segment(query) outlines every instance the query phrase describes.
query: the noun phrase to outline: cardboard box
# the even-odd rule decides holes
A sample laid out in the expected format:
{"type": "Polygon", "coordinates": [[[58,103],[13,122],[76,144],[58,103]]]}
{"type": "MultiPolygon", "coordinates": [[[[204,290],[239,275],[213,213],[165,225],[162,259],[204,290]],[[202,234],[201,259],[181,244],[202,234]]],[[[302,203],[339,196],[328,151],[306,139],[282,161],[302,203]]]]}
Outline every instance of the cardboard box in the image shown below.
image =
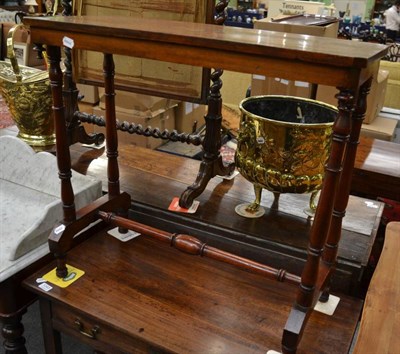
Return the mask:
{"type": "Polygon", "coordinates": [[[302,97],[307,98],[311,98],[311,84],[306,82],[296,81],[291,81],[278,78],[271,78],[260,75],[253,75],[252,79],[251,90],[251,96],[264,95],[284,95],[302,97]]]}
{"type": "Polygon", "coordinates": [[[191,133],[197,130],[205,124],[205,120],[204,117],[206,113],[206,106],[188,102],[180,102],[176,108],[176,115],[175,119],[176,129],[179,133],[191,133]]]}
{"type": "MultiPolygon", "coordinates": [[[[159,92],[165,94],[173,94],[180,97],[200,98],[202,91],[203,78],[203,67],[173,63],[142,58],[137,58],[120,55],[114,55],[115,69],[115,84],[121,87],[129,88],[136,87],[148,89],[148,92],[159,92]]],[[[173,20],[196,23],[213,22],[213,6],[208,6],[209,2],[202,0],[175,0],[168,3],[164,0],[142,1],[123,1],[92,0],[78,2],[74,2],[74,15],[91,16],[104,16],[108,17],[119,16],[124,16],[133,20],[144,18],[173,20]]],[[[74,77],[78,80],[95,80],[100,82],[103,75],[102,71],[103,53],[76,49],[74,59],[74,77]]]]}
{"type": "Polygon", "coordinates": [[[221,78],[223,82],[221,90],[221,94],[224,105],[234,106],[238,107],[242,100],[245,99],[249,88],[251,88],[252,74],[236,72],[228,71],[224,71],[224,72],[221,78]]]}
{"type": "Polygon", "coordinates": [[[254,28],[259,29],[273,31],[289,33],[303,34],[317,36],[328,37],[333,38],[337,38],[339,22],[335,22],[324,26],[309,26],[305,25],[291,24],[279,22],[272,22],[271,19],[262,19],[254,22],[254,28]]]}
{"type": "MultiPolygon", "coordinates": [[[[290,81],[278,78],[269,78],[259,75],[253,75],[251,87],[251,96],[268,94],[287,95],[307,98],[311,98],[311,90],[312,88],[310,83],[298,81],[290,81]]],[[[338,21],[324,26],[309,26],[293,24],[289,24],[278,22],[273,22],[269,19],[262,19],[254,22],[254,28],[257,29],[291,33],[304,34],[327,37],[336,38],[338,30],[338,21]]]]}
{"type": "Polygon", "coordinates": [[[304,14],[322,14],[324,10],[325,5],[323,2],[309,1],[287,0],[284,1],[280,0],[268,0],[265,5],[268,10],[267,13],[267,18],[276,18],[280,16],[286,16],[304,14]]]}
{"type": "MultiPolygon", "coordinates": [[[[115,90],[115,102],[116,110],[122,113],[133,113],[143,118],[149,118],[153,117],[166,110],[173,106],[177,106],[177,101],[170,99],[159,97],[118,90],[115,90]]],[[[105,101],[104,90],[103,86],[98,88],[100,99],[99,105],[101,109],[105,110],[105,101]]]]}
{"type": "Polygon", "coordinates": [[[395,119],[386,118],[378,116],[372,123],[368,124],[363,124],[361,130],[361,135],[372,138],[389,141],[393,141],[395,137],[396,126],[398,121],[395,119]]]}
{"type": "MultiPolygon", "coordinates": [[[[136,115],[134,111],[127,113],[116,110],[116,118],[121,122],[126,121],[130,123],[141,124],[144,130],[147,127],[151,126],[151,128],[158,128],[162,131],[166,129],[171,132],[175,129],[175,109],[176,105],[172,106],[162,110],[157,110],[157,112],[150,116],[149,115],[145,116],[143,113],[138,111],[136,115]]],[[[118,130],[118,135],[119,143],[130,144],[148,148],[151,149],[155,149],[169,140],[158,139],[141,135],[124,132],[118,130]]],[[[93,132],[105,134],[105,127],[101,127],[94,125],[93,126],[92,130],[89,130],[88,125],[85,125],[87,133],[93,132]]],[[[105,111],[98,105],[93,107],[93,114],[105,117],[105,111]]]]}
{"type": "Polygon", "coordinates": [[[76,84],[78,91],[79,89],[79,94],[83,96],[81,102],[92,104],[97,104],[99,101],[99,94],[98,87],[96,86],[81,84],[76,84]]]}
{"type": "Polygon", "coordinates": [[[400,109],[400,62],[392,62],[381,60],[380,63],[380,69],[385,70],[389,72],[388,82],[384,102],[384,107],[387,107],[395,109],[400,109]]]}
{"type": "Polygon", "coordinates": [[[378,116],[384,105],[387,89],[389,72],[385,70],[379,70],[378,75],[372,80],[371,87],[369,95],[367,97],[367,111],[363,123],[367,124],[370,123],[378,116]]]}
{"type": "MultiPolygon", "coordinates": [[[[378,74],[376,75],[371,84],[370,92],[367,97],[367,109],[363,123],[368,124],[372,123],[379,114],[384,104],[385,97],[388,80],[388,71],[384,70],[379,70],[378,74]]],[[[335,87],[320,85],[319,84],[317,92],[317,100],[337,106],[338,103],[335,97],[338,91],[335,87]]]]}

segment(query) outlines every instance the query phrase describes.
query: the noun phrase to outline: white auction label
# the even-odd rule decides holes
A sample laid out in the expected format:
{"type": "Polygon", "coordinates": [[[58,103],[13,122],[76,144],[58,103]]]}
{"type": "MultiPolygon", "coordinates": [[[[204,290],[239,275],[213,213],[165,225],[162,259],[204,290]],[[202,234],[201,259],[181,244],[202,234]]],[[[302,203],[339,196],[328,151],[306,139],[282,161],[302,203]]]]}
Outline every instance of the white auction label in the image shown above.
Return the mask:
{"type": "Polygon", "coordinates": [[[60,225],[54,229],[54,233],[57,235],[65,230],[65,228],[66,228],[64,224],[62,224],[60,225]]]}
{"type": "Polygon", "coordinates": [[[51,290],[52,290],[52,286],[48,285],[50,284],[45,283],[41,283],[39,286],[41,289],[47,292],[51,290]]]}
{"type": "Polygon", "coordinates": [[[64,37],[63,38],[63,45],[68,48],[72,49],[74,46],[74,41],[73,39],[66,36],[64,37]]]}

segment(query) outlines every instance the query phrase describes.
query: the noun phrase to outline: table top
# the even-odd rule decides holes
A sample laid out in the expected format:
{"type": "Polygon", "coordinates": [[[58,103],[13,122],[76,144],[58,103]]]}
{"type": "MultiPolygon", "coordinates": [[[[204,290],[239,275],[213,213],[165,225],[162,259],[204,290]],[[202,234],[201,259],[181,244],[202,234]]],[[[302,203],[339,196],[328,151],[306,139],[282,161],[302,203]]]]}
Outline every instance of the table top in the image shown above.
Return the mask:
{"type": "Polygon", "coordinates": [[[372,199],[376,199],[379,197],[400,201],[400,144],[376,139],[367,138],[361,136],[359,145],[357,151],[353,175],[352,188],[352,192],[358,195],[366,196],[372,199]]]}
{"type": "MultiPolygon", "coordinates": [[[[84,275],[65,289],[54,285],[52,291],[44,292],[39,288],[36,279],[55,267],[55,263],[50,264],[27,279],[23,284],[41,296],[54,302],[56,306],[59,301],[71,309],[71,313],[80,311],[82,320],[90,320],[99,325],[101,329],[98,340],[111,328],[124,336],[128,335],[167,351],[185,353],[266,353],[269,349],[280,350],[281,334],[295,295],[296,287],[289,284],[275,282],[210,259],[187,255],[144,235],[126,242],[122,242],[102,231],[68,252],[68,264],[84,271],[84,275]]],[[[344,353],[348,351],[360,311],[361,300],[342,296],[334,317],[315,312],[312,315],[297,353],[344,353]]],[[[118,343],[125,352],[131,352],[125,341],[116,337],[110,345],[118,343]]],[[[60,323],[59,310],[54,313],[56,323],[60,323]]],[[[73,325],[73,317],[61,326],[73,325]]]]}
{"type": "Polygon", "coordinates": [[[377,139],[368,138],[360,136],[360,143],[358,147],[355,163],[355,168],[397,178],[400,183],[400,144],[377,139]]]}
{"type": "Polygon", "coordinates": [[[350,43],[346,41],[321,37],[251,29],[237,28],[198,23],[110,16],[58,16],[54,17],[26,17],[23,22],[31,27],[32,42],[58,46],[62,46],[66,36],[71,40],[67,43],[75,48],[161,60],[166,57],[171,62],[210,67],[223,67],[224,69],[306,81],[330,85],[356,87],[370,76],[375,67],[367,71],[360,83],[360,72],[378,61],[387,51],[387,46],[369,43],[350,43]]]}
{"type": "MultiPolygon", "coordinates": [[[[253,185],[239,174],[232,180],[227,180],[217,177],[211,179],[202,195],[196,199],[201,203],[195,214],[184,214],[168,212],[168,207],[174,197],[179,196],[192,181],[198,170],[200,161],[158,151],[143,148],[126,143],[119,146],[119,165],[121,189],[129,193],[135,202],[147,204],[170,213],[170,220],[176,216],[186,219],[191,219],[235,231],[238,236],[242,231],[246,236],[246,242],[260,246],[272,243],[277,243],[305,251],[307,244],[307,237],[311,223],[303,210],[308,206],[309,194],[281,194],[278,210],[271,209],[273,198],[272,193],[263,191],[261,205],[267,209],[265,215],[257,219],[248,219],[235,214],[235,208],[238,204],[254,201],[253,185]],[[164,187],[164,193],[157,192],[160,185],[164,187]]],[[[383,208],[383,203],[351,196],[347,213],[343,221],[343,235],[339,248],[339,258],[361,265],[366,265],[383,208]]],[[[103,181],[103,186],[107,189],[106,158],[103,150],[91,150],[76,144],[71,147],[72,167],[77,171],[95,176],[103,181]]]]}
{"type": "Polygon", "coordinates": [[[272,19],[271,22],[275,22],[294,25],[315,26],[324,26],[333,23],[339,22],[339,19],[337,17],[323,16],[309,14],[305,15],[301,14],[299,15],[285,16],[272,19]]]}

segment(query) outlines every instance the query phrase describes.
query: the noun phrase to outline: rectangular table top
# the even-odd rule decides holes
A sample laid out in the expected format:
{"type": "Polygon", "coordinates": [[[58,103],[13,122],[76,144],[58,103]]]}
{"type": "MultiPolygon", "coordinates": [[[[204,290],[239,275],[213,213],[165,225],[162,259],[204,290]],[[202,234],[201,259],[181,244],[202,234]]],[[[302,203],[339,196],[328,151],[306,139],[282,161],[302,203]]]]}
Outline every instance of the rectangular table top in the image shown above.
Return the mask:
{"type": "MultiPolygon", "coordinates": [[[[150,344],[156,348],[175,353],[266,353],[269,349],[280,350],[282,330],[294,298],[296,287],[285,283],[279,283],[209,259],[185,254],[143,235],[123,243],[102,231],[68,252],[68,264],[86,272],[83,276],[64,289],[49,283],[54,288],[48,292],[41,291],[35,279],[41,277],[56,266],[54,262],[25,280],[25,286],[47,299],[53,301],[55,307],[61,301],[65,310],[53,310],[53,323],[60,329],[72,327],[76,314],[85,324],[89,320],[101,327],[96,342],[101,341],[109,329],[119,333],[108,345],[121,348],[124,352],[131,352],[129,341],[121,338],[131,337],[150,344]]],[[[346,353],[349,348],[361,308],[361,300],[343,296],[333,317],[316,312],[312,314],[299,349],[297,353],[346,353]]],[[[78,337],[83,337],[76,331],[78,337]]]]}
{"type": "MultiPolygon", "coordinates": [[[[142,203],[171,214],[170,219],[177,218],[198,220],[221,228],[221,235],[225,234],[222,229],[236,230],[236,234],[246,233],[246,242],[260,246],[272,243],[281,244],[290,249],[307,250],[307,235],[312,224],[303,210],[308,206],[309,195],[281,194],[278,210],[271,209],[273,194],[267,191],[263,192],[261,203],[266,209],[265,215],[257,219],[244,218],[235,213],[235,207],[239,204],[253,201],[255,197],[252,184],[239,174],[232,181],[216,177],[209,182],[204,193],[196,199],[201,203],[195,214],[184,214],[169,212],[168,207],[174,197],[178,197],[186,187],[192,183],[193,176],[197,172],[200,161],[158,151],[147,149],[124,143],[119,146],[120,161],[119,165],[121,189],[129,193],[135,202],[142,203]],[[163,185],[163,192],[159,193],[159,185],[163,185]]],[[[343,228],[343,235],[339,248],[339,258],[344,261],[366,266],[383,208],[383,203],[351,196],[343,228]]],[[[72,167],[78,171],[103,179],[103,186],[107,189],[106,166],[106,156],[100,150],[87,150],[76,144],[71,147],[72,167]]]]}
{"type": "Polygon", "coordinates": [[[193,23],[155,19],[135,19],[127,17],[105,16],[57,16],[55,17],[26,17],[23,22],[31,27],[32,42],[60,46],[67,42],[70,47],[146,58],[200,66],[226,69],[323,84],[356,88],[372,74],[371,69],[387,51],[387,46],[369,43],[361,43],[321,37],[215,25],[199,23],[193,23]],[[361,71],[367,69],[363,77],[361,71]]]}

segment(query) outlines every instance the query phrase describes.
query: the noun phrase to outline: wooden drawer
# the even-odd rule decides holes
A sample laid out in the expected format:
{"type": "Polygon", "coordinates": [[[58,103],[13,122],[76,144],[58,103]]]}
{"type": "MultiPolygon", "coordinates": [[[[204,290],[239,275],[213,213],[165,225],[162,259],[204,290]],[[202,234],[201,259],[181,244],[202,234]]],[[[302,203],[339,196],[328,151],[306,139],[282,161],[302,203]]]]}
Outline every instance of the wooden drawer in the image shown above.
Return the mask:
{"type": "MultiPolygon", "coordinates": [[[[107,353],[139,353],[144,353],[159,354],[167,352],[159,348],[150,345],[141,339],[136,337],[134,333],[130,334],[122,332],[122,329],[113,327],[95,318],[73,308],[55,303],[52,303],[52,316],[53,328],[61,332],[65,333],[90,346],[97,350],[107,353]]],[[[137,331],[138,334],[142,333],[143,328],[138,328],[137,331]]]]}

